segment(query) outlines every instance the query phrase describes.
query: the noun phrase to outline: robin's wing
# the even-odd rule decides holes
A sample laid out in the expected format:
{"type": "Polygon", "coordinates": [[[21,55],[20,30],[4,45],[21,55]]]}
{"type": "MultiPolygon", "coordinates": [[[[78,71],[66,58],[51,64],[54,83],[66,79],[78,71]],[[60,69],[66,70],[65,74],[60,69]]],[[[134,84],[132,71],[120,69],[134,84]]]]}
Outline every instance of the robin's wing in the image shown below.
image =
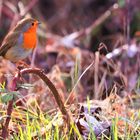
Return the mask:
{"type": "Polygon", "coordinates": [[[19,34],[19,32],[11,32],[8,34],[7,35],[4,39],[0,48],[0,56],[4,56],[8,49],[11,48],[11,47],[16,45],[19,34]]]}

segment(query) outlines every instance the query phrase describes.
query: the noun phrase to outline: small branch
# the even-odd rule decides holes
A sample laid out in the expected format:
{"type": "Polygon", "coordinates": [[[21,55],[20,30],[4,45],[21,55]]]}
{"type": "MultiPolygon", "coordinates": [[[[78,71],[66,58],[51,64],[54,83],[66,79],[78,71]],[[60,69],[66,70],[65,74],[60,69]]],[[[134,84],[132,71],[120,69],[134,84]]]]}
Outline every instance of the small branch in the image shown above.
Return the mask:
{"type": "Polygon", "coordinates": [[[25,10],[24,15],[26,15],[36,4],[39,0],[34,0],[30,1],[30,2],[25,8],[25,10]]]}
{"type": "Polygon", "coordinates": [[[127,0],[126,2],[127,6],[126,7],[127,11],[126,18],[126,36],[127,42],[126,43],[130,45],[130,0],[127,0]]]}
{"type": "Polygon", "coordinates": [[[3,126],[2,127],[2,132],[1,136],[4,140],[5,139],[8,137],[8,129],[9,123],[11,119],[11,116],[13,108],[13,100],[12,100],[10,101],[9,101],[7,109],[7,117],[3,126]]]}
{"type": "MultiPolygon", "coordinates": [[[[7,116],[8,116],[5,121],[4,125],[2,127],[2,132],[1,137],[5,140],[8,136],[8,127],[11,119],[11,115],[13,110],[13,107],[14,99],[10,100],[12,101],[9,101],[7,109],[7,116]]],[[[16,74],[12,81],[11,87],[11,91],[15,91],[16,89],[16,85],[18,78],[18,74],[16,74]]]]}
{"type": "MultiPolygon", "coordinates": [[[[12,18],[12,22],[9,29],[11,30],[17,22],[18,20],[19,22],[19,19],[25,16],[36,4],[39,0],[32,0],[28,5],[23,8],[23,10],[22,15],[20,10],[20,14],[18,11],[16,6],[10,2],[9,1],[5,1],[4,4],[5,8],[2,8],[2,12],[6,14],[11,20],[12,18]]],[[[1,1],[0,3],[0,9],[1,7],[1,1]]],[[[18,3],[19,5],[19,2],[18,3]]]]}
{"type": "MultiPolygon", "coordinates": [[[[0,3],[0,21],[1,21],[2,10],[3,4],[3,0],[1,0],[0,3]]],[[[0,24],[1,24],[2,23],[0,23],[0,24]]]]}
{"type": "Polygon", "coordinates": [[[54,41],[55,39],[55,44],[54,42],[53,47],[58,48],[56,47],[60,48],[58,46],[75,47],[76,43],[77,45],[77,41],[79,42],[78,40],[84,37],[84,39],[86,35],[86,37],[88,36],[95,30],[96,30],[97,27],[103,24],[105,20],[106,20],[111,16],[113,12],[119,8],[119,5],[116,3],[114,4],[106,11],[98,18],[88,27],[84,29],[82,29],[76,32],[74,32],[64,37],[63,37],[56,35],[48,33],[47,34],[47,35],[41,32],[39,32],[40,35],[44,37],[51,38],[52,38],[53,35],[53,39],[54,41]]]}
{"type": "Polygon", "coordinates": [[[97,99],[98,99],[99,96],[97,92],[99,88],[99,83],[98,79],[99,73],[98,75],[99,69],[99,52],[96,52],[95,55],[95,66],[94,79],[94,98],[97,99]]]}
{"type": "Polygon", "coordinates": [[[77,31],[77,35],[75,39],[77,39],[83,36],[84,36],[84,37],[88,35],[100,25],[103,24],[104,21],[110,17],[115,10],[119,8],[119,5],[116,3],[114,4],[106,11],[98,18],[88,27],[85,29],[83,29],[78,32],[77,31]]]}

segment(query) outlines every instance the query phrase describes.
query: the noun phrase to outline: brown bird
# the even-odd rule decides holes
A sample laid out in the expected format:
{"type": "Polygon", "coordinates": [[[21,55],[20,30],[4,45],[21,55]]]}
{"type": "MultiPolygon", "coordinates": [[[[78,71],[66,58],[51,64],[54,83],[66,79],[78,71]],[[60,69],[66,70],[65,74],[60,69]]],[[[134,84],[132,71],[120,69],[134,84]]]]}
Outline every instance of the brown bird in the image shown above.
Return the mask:
{"type": "Polygon", "coordinates": [[[36,46],[37,40],[37,35],[36,31],[39,23],[36,19],[30,18],[25,18],[18,22],[16,26],[8,33],[4,39],[0,48],[0,56],[2,56],[7,59],[13,62],[17,62],[26,58],[32,51],[36,46]]]}

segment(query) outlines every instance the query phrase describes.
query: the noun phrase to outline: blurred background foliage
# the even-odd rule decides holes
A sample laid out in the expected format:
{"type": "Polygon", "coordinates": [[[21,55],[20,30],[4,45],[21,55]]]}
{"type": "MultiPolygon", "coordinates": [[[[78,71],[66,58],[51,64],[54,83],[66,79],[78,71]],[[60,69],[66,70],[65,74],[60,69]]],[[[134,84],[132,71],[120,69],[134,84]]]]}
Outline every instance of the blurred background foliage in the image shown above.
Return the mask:
{"type": "Polygon", "coordinates": [[[22,11],[29,8],[27,14],[31,13],[32,17],[39,19],[42,23],[43,22],[45,27],[44,32],[49,32],[63,36],[82,29],[86,28],[92,24],[96,20],[115,3],[119,4],[120,8],[115,11],[112,16],[111,16],[102,24],[95,30],[90,40],[90,44],[86,46],[81,44],[81,47],[95,51],[96,51],[98,46],[99,42],[103,42],[107,45],[109,50],[112,50],[112,45],[114,45],[118,39],[124,36],[125,30],[126,30],[125,26],[126,22],[127,11],[128,7],[130,11],[129,16],[131,29],[130,34],[133,39],[136,32],[140,30],[140,25],[139,27],[140,19],[140,4],[139,0],[130,1],[129,7],[127,4],[127,0],[66,0],[30,0],[32,1],[26,0],[1,0],[0,9],[1,9],[0,20],[0,43],[9,29],[12,21],[16,13],[17,14],[22,15],[22,11]]]}

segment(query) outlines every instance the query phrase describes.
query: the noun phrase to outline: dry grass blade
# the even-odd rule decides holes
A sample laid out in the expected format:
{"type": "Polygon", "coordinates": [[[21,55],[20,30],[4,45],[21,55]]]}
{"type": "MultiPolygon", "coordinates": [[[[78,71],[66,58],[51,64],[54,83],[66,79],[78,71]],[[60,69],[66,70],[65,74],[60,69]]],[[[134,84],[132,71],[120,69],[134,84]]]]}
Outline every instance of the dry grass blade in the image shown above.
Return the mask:
{"type": "Polygon", "coordinates": [[[85,69],[78,79],[76,83],[70,93],[66,101],[65,102],[65,106],[69,101],[69,100],[73,94],[73,92],[77,86],[81,79],[84,75],[94,64],[94,59],[91,64],[85,69]]]}

